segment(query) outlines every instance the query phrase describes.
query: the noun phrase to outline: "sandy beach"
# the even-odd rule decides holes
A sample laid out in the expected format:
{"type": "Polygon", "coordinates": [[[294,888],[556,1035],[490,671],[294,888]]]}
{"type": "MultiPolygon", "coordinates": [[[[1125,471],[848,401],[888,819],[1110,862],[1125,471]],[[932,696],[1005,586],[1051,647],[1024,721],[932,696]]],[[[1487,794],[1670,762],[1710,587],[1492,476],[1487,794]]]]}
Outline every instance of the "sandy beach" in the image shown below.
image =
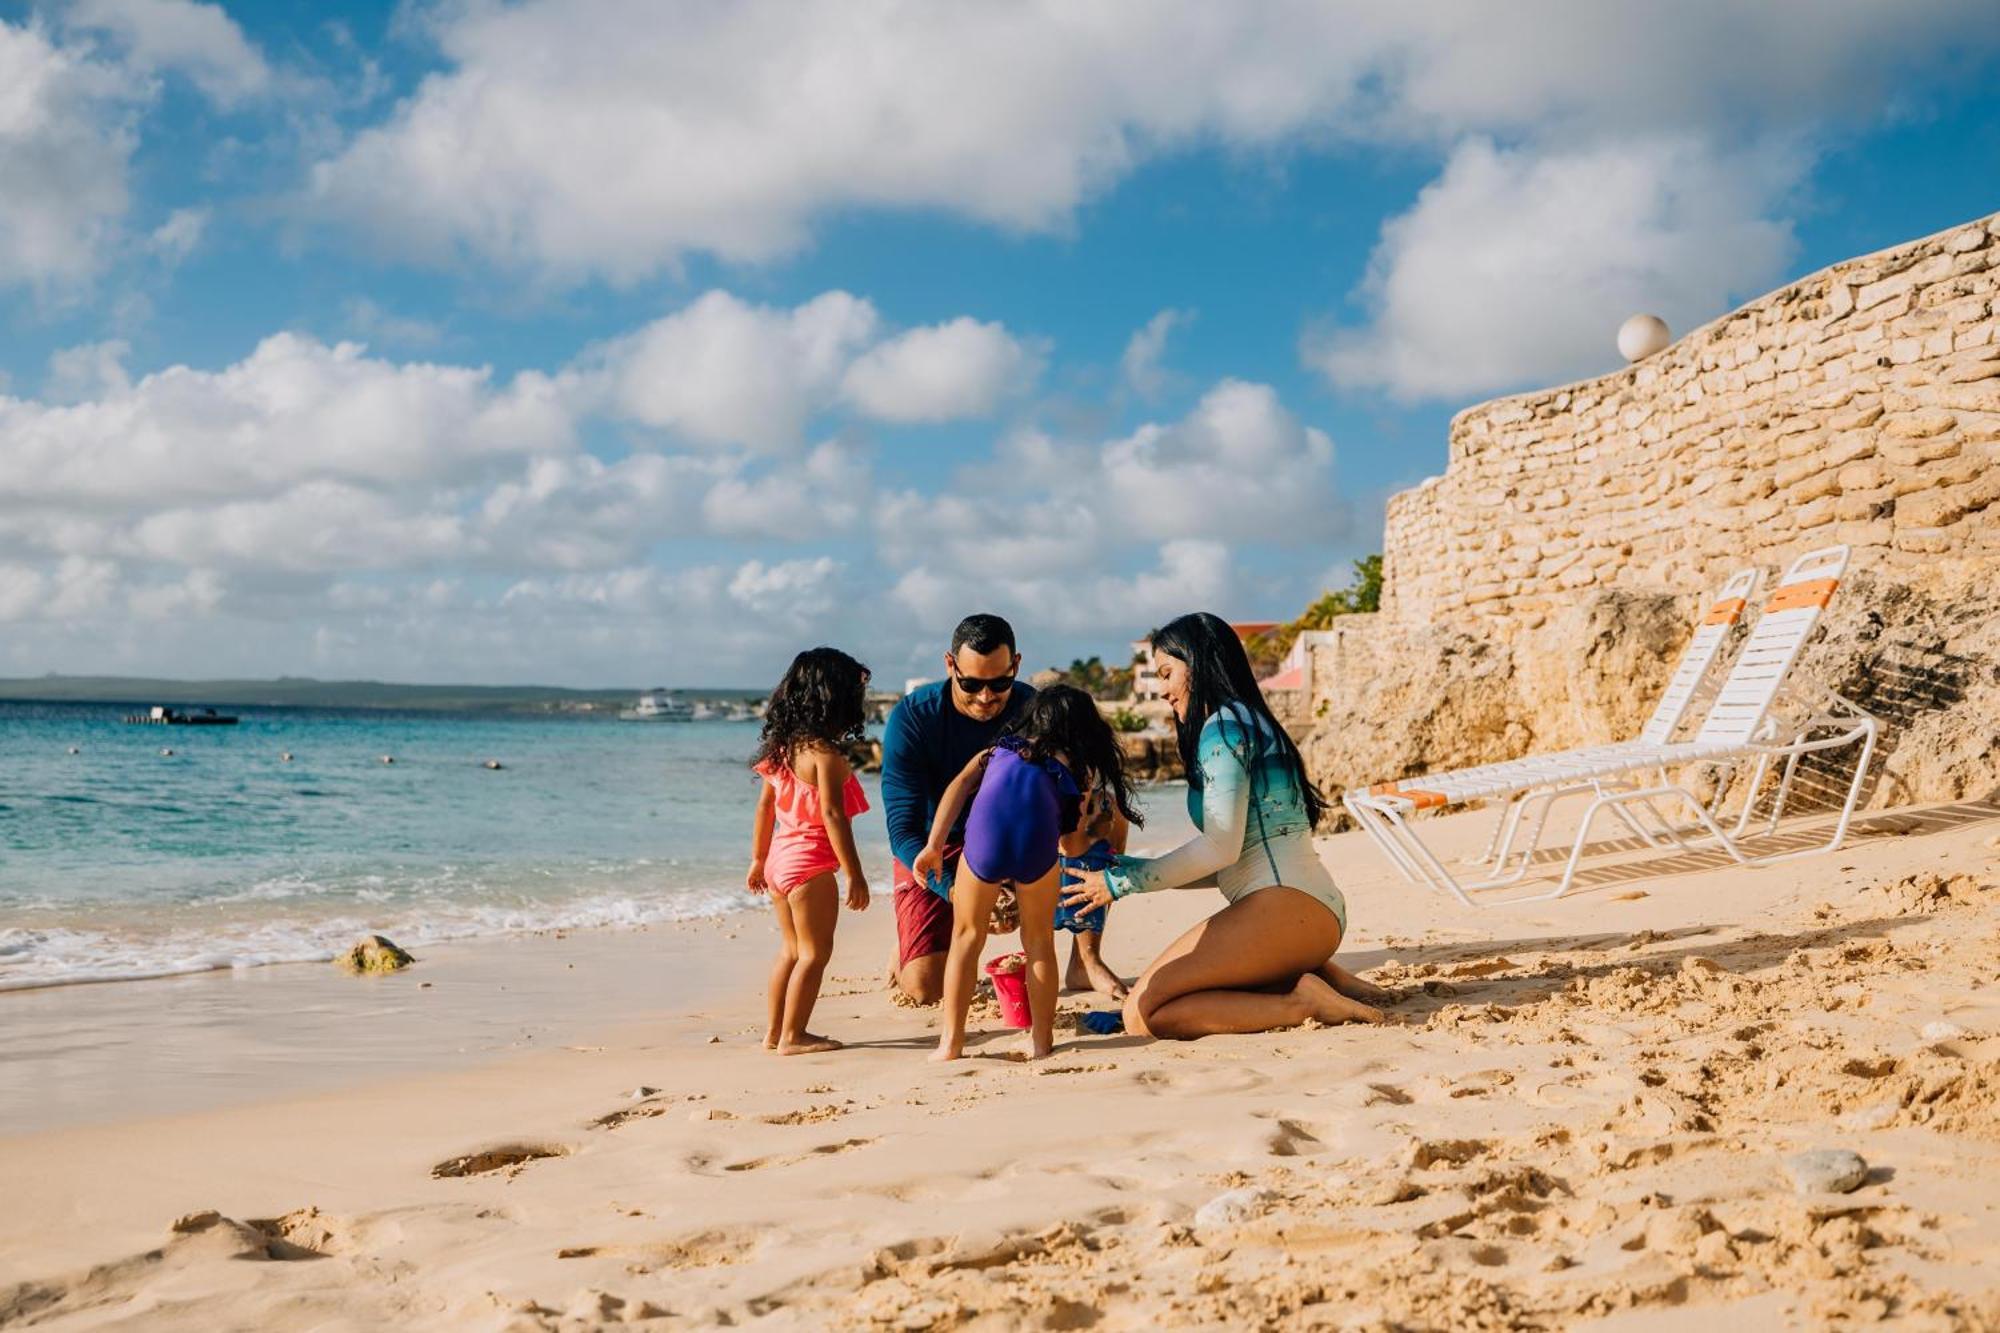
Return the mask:
{"type": "MultiPolygon", "coordinates": [[[[760,1050],[765,923],[754,918],[443,950],[398,977],[337,980],[397,1014],[422,1013],[420,999],[505,984],[533,995],[527,1039],[445,1050],[472,1005],[403,1024],[432,1032],[436,1061],[363,1062],[369,1024],[335,1022],[322,968],[269,968],[247,989],[225,977],[193,979],[255,1010],[271,1041],[292,1026],[303,1049],[274,1086],[201,1087],[200,1034],[177,1036],[191,1057],[148,1069],[125,1114],[0,1138],[0,1326],[60,1329],[765,1327],[770,1328],[1606,1328],[1901,1326],[1972,1330],[2000,1324],[2000,1005],[1996,1003],[2000,805],[1965,803],[1867,815],[1838,854],[1743,870],[1712,857],[1607,845],[1569,898],[1468,914],[1401,884],[1356,833],[1319,842],[1354,909],[1344,961],[1398,992],[1393,1024],[1168,1043],[1068,1035],[1052,1061],[1028,1065],[989,1007],[969,1061],[931,1065],[934,1013],[894,1006],[878,980],[891,945],[887,911],[845,917],[820,1025],[854,1045],[833,1055],[781,1060],[760,1050]],[[1784,1160],[1814,1147],[1858,1151],[1869,1175],[1853,1193],[1801,1192],[1784,1160]],[[606,987],[638,1005],[653,985],[667,1012],[607,1014],[606,987]]],[[[1127,972],[1213,904],[1207,891],[1121,906],[1108,952],[1127,972]]],[[[34,1018],[50,1042],[102,995],[118,994],[128,1028],[154,982],[57,994],[34,1018]]],[[[1438,825],[1445,847],[1475,850],[1492,815],[1475,810],[1438,825]]],[[[1097,1005],[1068,994],[1066,1016],[1097,1005]]]]}

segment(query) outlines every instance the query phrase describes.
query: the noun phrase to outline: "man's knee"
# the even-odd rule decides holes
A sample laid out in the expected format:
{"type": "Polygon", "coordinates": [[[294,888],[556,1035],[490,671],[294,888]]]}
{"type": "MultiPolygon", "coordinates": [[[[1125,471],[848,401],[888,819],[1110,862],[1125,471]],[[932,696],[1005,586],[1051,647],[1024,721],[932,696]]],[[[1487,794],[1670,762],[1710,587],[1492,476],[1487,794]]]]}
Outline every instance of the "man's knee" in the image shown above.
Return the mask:
{"type": "Polygon", "coordinates": [[[898,969],[898,988],[909,998],[919,1004],[928,1005],[941,1001],[945,954],[927,954],[910,959],[898,969]]]}

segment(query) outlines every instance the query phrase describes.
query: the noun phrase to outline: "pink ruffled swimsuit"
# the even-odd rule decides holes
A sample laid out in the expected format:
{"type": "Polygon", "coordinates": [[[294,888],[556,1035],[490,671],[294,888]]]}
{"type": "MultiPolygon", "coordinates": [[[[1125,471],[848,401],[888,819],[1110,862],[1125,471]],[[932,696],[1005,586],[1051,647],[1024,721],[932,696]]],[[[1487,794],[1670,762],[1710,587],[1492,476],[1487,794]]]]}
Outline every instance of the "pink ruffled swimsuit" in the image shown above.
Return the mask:
{"type": "MultiPolygon", "coordinates": [[[[824,822],[816,786],[801,780],[788,765],[768,760],[754,768],[773,789],[775,801],[775,831],[765,864],[765,880],[771,891],[781,897],[814,878],[837,870],[839,864],[824,822]]],[[[850,773],[843,790],[843,804],[850,819],[870,809],[862,784],[850,773]]]]}

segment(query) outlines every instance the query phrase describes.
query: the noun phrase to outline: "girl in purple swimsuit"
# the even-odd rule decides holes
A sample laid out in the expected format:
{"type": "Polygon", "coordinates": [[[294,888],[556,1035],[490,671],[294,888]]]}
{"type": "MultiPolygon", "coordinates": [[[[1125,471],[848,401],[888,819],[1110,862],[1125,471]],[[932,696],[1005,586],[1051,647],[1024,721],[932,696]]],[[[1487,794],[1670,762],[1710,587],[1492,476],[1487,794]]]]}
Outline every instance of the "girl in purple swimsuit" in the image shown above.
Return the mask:
{"type": "Polygon", "coordinates": [[[946,790],[937,809],[930,841],[911,869],[922,883],[942,865],[947,836],[970,800],[959,872],[952,884],[953,932],[943,987],[943,1030],[935,1059],[957,1059],[963,1052],[967,1012],[995,901],[1003,887],[1018,894],[1023,951],[1027,954],[1032,1059],[1051,1053],[1057,984],[1054,926],[1060,841],[1084,822],[1086,804],[1108,799],[1135,826],[1143,821],[1133,807],[1116,738],[1089,695],[1072,686],[1056,685],[1038,692],[1029,708],[993,748],[976,756],[946,790]]]}

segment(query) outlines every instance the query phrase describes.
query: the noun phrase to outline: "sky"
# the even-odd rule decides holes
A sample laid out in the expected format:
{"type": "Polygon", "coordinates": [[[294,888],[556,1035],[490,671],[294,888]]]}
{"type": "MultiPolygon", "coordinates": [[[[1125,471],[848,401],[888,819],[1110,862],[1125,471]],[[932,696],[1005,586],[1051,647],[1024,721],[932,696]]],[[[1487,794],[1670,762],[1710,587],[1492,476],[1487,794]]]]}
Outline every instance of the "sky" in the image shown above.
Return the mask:
{"type": "Polygon", "coordinates": [[[1991,0],[1417,5],[734,0],[0,1],[0,675],[272,676],[591,685],[768,685],[798,649],[829,641],[861,656],[885,682],[935,673],[953,623],[979,609],[1014,621],[1029,668],[1105,655],[1182,611],[1287,619],[1379,546],[1385,498],[1443,470],[1450,416],[1477,401],[1615,370],[1618,324],[1648,311],[1682,334],[1809,271],[2000,210],[2000,19],[1991,0]]]}

